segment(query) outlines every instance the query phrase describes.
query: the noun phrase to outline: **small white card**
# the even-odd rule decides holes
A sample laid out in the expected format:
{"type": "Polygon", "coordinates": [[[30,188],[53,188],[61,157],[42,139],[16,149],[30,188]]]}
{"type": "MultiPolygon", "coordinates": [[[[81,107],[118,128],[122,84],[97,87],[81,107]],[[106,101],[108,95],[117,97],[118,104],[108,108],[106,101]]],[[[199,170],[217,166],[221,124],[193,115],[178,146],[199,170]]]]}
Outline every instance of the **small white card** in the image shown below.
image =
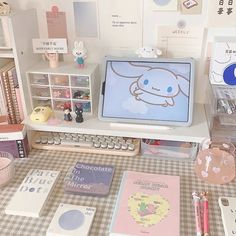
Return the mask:
{"type": "Polygon", "coordinates": [[[48,53],[67,53],[68,51],[67,44],[67,40],[64,38],[57,38],[43,39],[39,38],[37,39],[32,39],[33,47],[33,52],[36,53],[43,53],[47,52],[48,53]]]}
{"type": "Polygon", "coordinates": [[[56,211],[47,231],[47,232],[46,236],[80,236],[87,236],[89,233],[96,210],[97,209],[93,207],[81,206],[77,205],[65,204],[61,203],[56,211]]]}
{"type": "Polygon", "coordinates": [[[202,48],[202,44],[204,29],[203,27],[191,26],[180,28],[176,26],[159,26],[158,29],[158,39],[157,43],[158,47],[162,50],[163,54],[163,56],[168,57],[173,57],[178,58],[187,57],[200,58],[201,56],[202,48]]]}

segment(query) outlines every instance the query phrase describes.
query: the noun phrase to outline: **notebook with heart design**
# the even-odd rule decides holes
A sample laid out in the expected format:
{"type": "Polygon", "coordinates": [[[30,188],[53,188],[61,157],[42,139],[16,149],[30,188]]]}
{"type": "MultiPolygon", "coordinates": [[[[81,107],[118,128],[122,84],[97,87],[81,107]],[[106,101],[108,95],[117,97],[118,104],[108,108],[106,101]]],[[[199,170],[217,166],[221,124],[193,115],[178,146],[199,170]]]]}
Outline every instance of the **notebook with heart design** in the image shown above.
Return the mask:
{"type": "Polygon", "coordinates": [[[124,172],[116,204],[115,210],[113,214],[110,230],[110,236],[134,235],[138,236],[147,235],[156,236],[158,231],[158,235],[173,236],[180,236],[180,176],[175,176],[152,174],[142,172],[128,171],[124,172]]]}

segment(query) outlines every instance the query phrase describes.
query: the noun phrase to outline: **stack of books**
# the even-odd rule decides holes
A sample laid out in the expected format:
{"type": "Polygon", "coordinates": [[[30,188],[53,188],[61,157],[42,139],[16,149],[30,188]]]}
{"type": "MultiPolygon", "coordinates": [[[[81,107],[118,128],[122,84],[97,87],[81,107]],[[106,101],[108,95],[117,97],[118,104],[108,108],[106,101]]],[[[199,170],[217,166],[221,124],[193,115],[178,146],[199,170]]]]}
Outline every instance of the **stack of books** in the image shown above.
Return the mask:
{"type": "Polygon", "coordinates": [[[0,125],[0,150],[3,151],[11,153],[15,158],[23,158],[28,156],[30,150],[27,136],[26,127],[22,124],[8,124],[4,125],[0,125]]]}
{"type": "Polygon", "coordinates": [[[13,61],[7,64],[0,69],[0,124],[4,123],[15,124],[19,124],[24,119],[23,114],[22,103],[20,94],[18,81],[16,73],[16,69],[13,61]]]}

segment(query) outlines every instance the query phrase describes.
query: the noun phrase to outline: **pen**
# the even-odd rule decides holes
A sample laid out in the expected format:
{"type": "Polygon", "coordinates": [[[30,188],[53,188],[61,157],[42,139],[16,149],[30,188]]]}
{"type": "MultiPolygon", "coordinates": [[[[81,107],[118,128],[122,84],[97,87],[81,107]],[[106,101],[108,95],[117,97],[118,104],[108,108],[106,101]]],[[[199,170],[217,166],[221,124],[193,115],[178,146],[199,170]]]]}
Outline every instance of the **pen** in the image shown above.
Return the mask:
{"type": "Polygon", "coordinates": [[[194,207],[195,218],[196,232],[196,236],[202,236],[202,226],[201,219],[200,202],[200,197],[198,193],[197,192],[193,192],[192,194],[194,207]]]}
{"type": "Polygon", "coordinates": [[[201,194],[203,205],[202,204],[203,216],[203,236],[209,236],[209,216],[208,201],[208,193],[206,192],[202,192],[201,194]]]}

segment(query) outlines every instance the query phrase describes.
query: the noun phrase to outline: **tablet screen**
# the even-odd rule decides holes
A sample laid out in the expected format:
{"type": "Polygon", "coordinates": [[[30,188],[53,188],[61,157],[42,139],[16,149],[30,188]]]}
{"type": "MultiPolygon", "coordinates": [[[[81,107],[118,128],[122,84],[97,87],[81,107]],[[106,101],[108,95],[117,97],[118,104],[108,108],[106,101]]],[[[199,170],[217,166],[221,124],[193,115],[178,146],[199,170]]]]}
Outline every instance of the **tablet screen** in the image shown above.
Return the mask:
{"type": "Polygon", "coordinates": [[[100,100],[100,107],[99,111],[101,119],[119,122],[154,124],[175,125],[180,125],[187,126],[191,124],[192,120],[193,96],[194,85],[193,66],[193,61],[190,59],[181,60],[161,59],[128,59],[106,58],[105,65],[103,85],[100,100]]]}

